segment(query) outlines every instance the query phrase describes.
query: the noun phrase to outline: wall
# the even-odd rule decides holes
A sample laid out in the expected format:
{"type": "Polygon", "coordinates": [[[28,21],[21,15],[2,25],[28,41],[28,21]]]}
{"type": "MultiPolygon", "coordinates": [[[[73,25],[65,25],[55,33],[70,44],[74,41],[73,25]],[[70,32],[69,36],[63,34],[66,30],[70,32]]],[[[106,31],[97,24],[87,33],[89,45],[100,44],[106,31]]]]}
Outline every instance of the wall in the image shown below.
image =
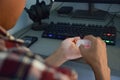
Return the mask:
{"type": "MultiPolygon", "coordinates": [[[[12,29],[8,31],[10,34],[13,34],[22,29],[31,24],[32,22],[29,18],[27,13],[24,11],[23,12],[20,17],[16,24],[12,29]]],[[[30,8],[31,5],[36,3],[36,0],[27,0],[26,5],[27,8],[30,8]]],[[[48,4],[50,1],[49,0],[45,0],[46,3],[48,4]]],[[[40,1],[42,0],[38,0],[40,1]]]]}
{"type": "MultiPolygon", "coordinates": [[[[18,21],[14,27],[15,28],[13,28],[10,30],[8,31],[12,34],[13,34],[23,28],[27,26],[33,22],[29,19],[29,18],[26,12],[24,10],[21,16],[18,21]]],[[[119,11],[120,13],[120,5],[118,4],[113,4],[112,7],[111,4],[95,4],[95,7],[99,9],[101,9],[107,11],[109,10],[107,9],[111,6],[111,8],[110,7],[109,12],[118,12],[119,11]]],[[[80,9],[87,9],[88,8],[86,3],[54,3],[53,8],[52,6],[52,10],[53,10],[60,7],[61,6],[67,5],[74,6],[75,9],[79,8],[80,9]]],[[[31,8],[29,7],[33,4],[35,4],[36,0],[27,0],[26,7],[29,8],[31,8]]],[[[48,5],[49,1],[49,0],[45,0],[45,1],[48,5]]]]}

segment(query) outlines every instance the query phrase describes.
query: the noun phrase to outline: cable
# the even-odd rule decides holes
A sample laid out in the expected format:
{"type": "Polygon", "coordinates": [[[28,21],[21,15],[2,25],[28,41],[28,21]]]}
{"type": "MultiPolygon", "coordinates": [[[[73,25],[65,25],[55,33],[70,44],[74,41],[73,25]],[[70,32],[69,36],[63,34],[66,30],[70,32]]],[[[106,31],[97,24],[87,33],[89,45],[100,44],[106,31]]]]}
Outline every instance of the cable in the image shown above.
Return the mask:
{"type": "Polygon", "coordinates": [[[112,23],[113,26],[114,24],[114,19],[116,16],[116,14],[114,14],[112,18],[110,20],[105,26],[107,26],[112,23]]]}
{"type": "MultiPolygon", "coordinates": [[[[119,10],[115,12],[110,12],[110,8],[111,9],[113,4],[110,4],[108,7],[107,12],[109,12],[111,14],[115,15],[115,13],[117,18],[119,18],[120,18],[119,16],[117,17],[118,16],[116,15],[120,15],[120,10],[119,10]]],[[[109,23],[105,25],[109,25],[112,21],[112,24],[114,24],[114,21],[112,20],[109,21],[111,22],[107,22],[109,23]]],[[[113,20],[114,18],[115,18],[114,16],[113,20]]]]}
{"type": "Polygon", "coordinates": [[[120,13],[120,11],[112,12],[110,12],[110,10],[113,4],[110,4],[107,10],[107,12],[112,13],[120,13]]]}
{"type": "Polygon", "coordinates": [[[53,11],[55,11],[61,6],[65,3],[64,2],[60,2],[62,3],[55,8],[54,9],[53,11]]]}
{"type": "Polygon", "coordinates": [[[109,12],[112,6],[112,4],[110,4],[107,10],[107,12],[109,12]]]}
{"type": "Polygon", "coordinates": [[[21,36],[22,36],[31,29],[28,29],[24,31],[19,35],[18,34],[17,38],[21,38],[21,36]]]}
{"type": "Polygon", "coordinates": [[[116,32],[120,34],[120,31],[116,30],[118,31],[116,32]]]}
{"type": "Polygon", "coordinates": [[[120,11],[116,11],[118,12],[109,12],[111,13],[115,13],[113,14],[118,13],[116,14],[120,13],[120,11]]]}

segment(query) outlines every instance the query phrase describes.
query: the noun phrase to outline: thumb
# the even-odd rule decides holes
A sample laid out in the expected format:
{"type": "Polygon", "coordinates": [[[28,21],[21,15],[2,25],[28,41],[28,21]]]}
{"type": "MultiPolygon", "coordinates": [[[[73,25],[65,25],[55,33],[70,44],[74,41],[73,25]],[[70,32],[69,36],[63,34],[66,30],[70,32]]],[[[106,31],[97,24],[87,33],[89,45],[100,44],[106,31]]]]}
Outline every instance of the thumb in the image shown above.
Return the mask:
{"type": "Polygon", "coordinates": [[[79,47],[80,51],[83,51],[85,47],[83,47],[85,46],[81,44],[79,47]]]}
{"type": "Polygon", "coordinates": [[[84,45],[80,45],[79,48],[82,55],[83,55],[83,54],[85,51],[85,46],[84,45]]]}

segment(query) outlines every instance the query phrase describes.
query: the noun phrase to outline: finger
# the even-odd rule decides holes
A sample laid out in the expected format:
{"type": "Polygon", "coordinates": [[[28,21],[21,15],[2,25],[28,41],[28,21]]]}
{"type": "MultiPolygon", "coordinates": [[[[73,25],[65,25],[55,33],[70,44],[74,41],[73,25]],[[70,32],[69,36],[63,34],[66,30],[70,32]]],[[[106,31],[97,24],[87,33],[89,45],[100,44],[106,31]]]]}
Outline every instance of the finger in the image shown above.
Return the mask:
{"type": "Polygon", "coordinates": [[[104,45],[106,45],[106,43],[99,37],[97,37],[98,41],[102,43],[104,45]]]}
{"type": "Polygon", "coordinates": [[[81,39],[80,37],[74,37],[74,41],[73,41],[76,45],[77,41],[81,39]]]}
{"type": "Polygon", "coordinates": [[[90,40],[92,44],[96,41],[96,38],[94,36],[90,35],[86,36],[85,35],[84,39],[90,40]]]}
{"type": "Polygon", "coordinates": [[[104,41],[99,37],[96,38],[103,43],[104,41]]]}
{"type": "Polygon", "coordinates": [[[99,37],[95,37],[98,38],[99,40],[103,40],[99,37]]]}
{"type": "Polygon", "coordinates": [[[99,42],[102,43],[103,43],[103,41],[100,37],[96,37],[99,42]]]}
{"type": "Polygon", "coordinates": [[[67,38],[66,40],[67,42],[71,42],[76,43],[76,42],[75,38],[67,38]]]}
{"type": "Polygon", "coordinates": [[[90,35],[86,36],[83,38],[91,41],[91,48],[94,48],[95,45],[96,47],[97,41],[96,37],[92,36],[93,35],[90,35]]]}
{"type": "Polygon", "coordinates": [[[71,44],[75,43],[74,40],[74,38],[69,38],[65,39],[63,42],[62,40],[62,44],[67,44],[65,43],[69,44],[73,43],[71,44]]]}
{"type": "Polygon", "coordinates": [[[77,71],[72,70],[72,75],[70,79],[71,80],[78,80],[78,76],[76,72],[77,71]]]}
{"type": "Polygon", "coordinates": [[[78,40],[82,39],[79,37],[74,37],[74,39],[78,40]]]}
{"type": "Polygon", "coordinates": [[[94,42],[94,41],[96,38],[92,35],[87,35],[89,36],[85,36],[84,39],[87,39],[94,42]]]}
{"type": "Polygon", "coordinates": [[[74,38],[67,38],[64,40],[74,40],[74,38]]]}
{"type": "Polygon", "coordinates": [[[84,45],[80,45],[79,48],[82,56],[85,54],[83,54],[85,50],[85,49],[84,45]]]}

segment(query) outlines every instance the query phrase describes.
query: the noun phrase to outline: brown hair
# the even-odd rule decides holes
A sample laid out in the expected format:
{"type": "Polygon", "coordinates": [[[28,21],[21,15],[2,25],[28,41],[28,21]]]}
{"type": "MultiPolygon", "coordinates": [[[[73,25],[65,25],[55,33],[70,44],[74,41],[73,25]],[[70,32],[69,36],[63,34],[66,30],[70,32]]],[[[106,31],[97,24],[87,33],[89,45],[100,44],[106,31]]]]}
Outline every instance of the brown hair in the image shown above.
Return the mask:
{"type": "Polygon", "coordinates": [[[15,24],[22,12],[24,8],[26,0],[0,0],[0,24],[3,28],[7,30],[12,28],[15,24]]]}

